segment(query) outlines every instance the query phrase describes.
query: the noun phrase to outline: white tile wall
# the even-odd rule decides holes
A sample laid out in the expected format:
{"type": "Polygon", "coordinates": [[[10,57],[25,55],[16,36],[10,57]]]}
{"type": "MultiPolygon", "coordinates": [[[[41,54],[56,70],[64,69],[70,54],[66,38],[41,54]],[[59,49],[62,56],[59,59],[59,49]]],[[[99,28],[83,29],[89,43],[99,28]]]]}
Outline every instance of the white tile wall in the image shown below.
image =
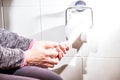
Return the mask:
{"type": "Polygon", "coordinates": [[[84,63],[84,67],[83,72],[84,70],[83,75],[83,80],[120,80],[120,75],[119,77],[120,73],[120,68],[119,70],[120,66],[120,58],[101,58],[91,57],[87,57],[89,58],[84,58],[84,62],[82,63],[84,63]]]}
{"type": "Polygon", "coordinates": [[[2,27],[3,29],[4,25],[4,15],[3,17],[4,13],[3,6],[1,5],[3,5],[1,0],[0,1],[0,27],[2,27]]]}
{"type": "Polygon", "coordinates": [[[66,8],[67,8],[76,0],[50,0],[52,1],[46,0],[41,0],[42,11],[42,15],[52,14],[57,13],[64,12],[66,8]]]}
{"type": "Polygon", "coordinates": [[[93,11],[94,26],[93,27],[88,33],[88,37],[87,39],[88,43],[84,44],[84,47],[83,45],[80,51],[80,54],[81,52],[83,56],[87,56],[102,57],[112,57],[116,58],[120,57],[120,53],[119,55],[120,49],[119,50],[120,46],[120,26],[119,28],[120,24],[120,17],[119,13],[120,15],[119,4],[119,0],[115,0],[114,3],[114,5],[112,1],[104,0],[95,1],[85,0],[87,4],[87,6],[88,6],[92,7],[93,11]]]}
{"type": "Polygon", "coordinates": [[[40,5],[40,0],[2,0],[4,4],[4,6],[11,7],[22,7],[20,6],[25,7],[31,7],[31,5],[34,6],[38,7],[39,5],[40,7],[39,3],[40,5]]]}
{"type": "MultiPolygon", "coordinates": [[[[38,0],[19,0],[21,1],[15,0],[3,0],[4,6],[3,4],[4,8],[5,22],[5,24],[6,28],[11,31],[14,32],[15,32],[26,37],[32,37],[38,35],[40,35],[41,28],[40,23],[40,1],[38,0]]],[[[41,38],[40,36],[39,39],[41,38]]]]}
{"type": "Polygon", "coordinates": [[[43,30],[50,29],[56,27],[64,26],[65,24],[65,11],[69,4],[70,5],[72,2],[73,1],[75,0],[68,0],[70,1],[66,0],[59,0],[61,1],[57,0],[50,0],[52,1],[46,0],[41,0],[41,12],[42,20],[43,30]]]}
{"type": "Polygon", "coordinates": [[[41,15],[42,25],[42,29],[44,32],[42,34],[42,39],[49,40],[58,41],[60,42],[65,40],[65,36],[62,35],[65,35],[65,29],[64,31],[65,25],[64,27],[65,23],[64,12],[66,8],[60,8],[61,3],[66,2],[66,1],[61,0],[63,1],[55,0],[50,1],[48,0],[41,0],[41,15]]]}

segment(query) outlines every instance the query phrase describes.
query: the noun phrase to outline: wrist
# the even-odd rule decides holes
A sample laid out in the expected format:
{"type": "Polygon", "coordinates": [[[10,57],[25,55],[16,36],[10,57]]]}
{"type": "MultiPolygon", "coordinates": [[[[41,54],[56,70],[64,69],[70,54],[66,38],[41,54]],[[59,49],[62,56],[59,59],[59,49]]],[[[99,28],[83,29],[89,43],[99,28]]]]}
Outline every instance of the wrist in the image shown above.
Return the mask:
{"type": "Polygon", "coordinates": [[[24,52],[24,58],[22,62],[21,67],[23,67],[27,64],[26,59],[26,54],[24,52]]]}
{"type": "Polygon", "coordinates": [[[21,67],[27,66],[29,61],[31,60],[30,50],[28,50],[24,52],[24,57],[23,61],[21,65],[21,67]]]}

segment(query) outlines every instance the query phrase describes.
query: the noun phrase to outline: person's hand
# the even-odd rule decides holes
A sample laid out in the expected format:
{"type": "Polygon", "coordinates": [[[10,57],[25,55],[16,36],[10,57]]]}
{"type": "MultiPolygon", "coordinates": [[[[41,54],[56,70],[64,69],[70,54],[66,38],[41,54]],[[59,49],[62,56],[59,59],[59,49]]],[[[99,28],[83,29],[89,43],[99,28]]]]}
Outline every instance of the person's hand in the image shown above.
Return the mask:
{"type": "MultiPolygon", "coordinates": [[[[64,55],[66,52],[67,51],[69,50],[69,45],[68,44],[63,42],[64,43],[60,43],[49,41],[35,41],[33,46],[31,47],[34,48],[39,48],[40,50],[41,47],[45,49],[46,50],[50,50],[48,49],[53,50],[55,50],[53,51],[57,50],[58,54],[56,58],[59,58],[60,61],[61,59],[64,55]]],[[[52,53],[47,53],[50,54],[52,53]]]]}
{"type": "MultiPolygon", "coordinates": [[[[35,42],[34,43],[33,48],[38,48],[43,47],[48,50],[49,49],[53,50],[57,50],[58,54],[56,58],[59,58],[60,61],[61,59],[64,55],[66,52],[67,51],[69,50],[69,45],[68,44],[63,42],[61,43],[54,42],[48,41],[37,41],[35,42]]],[[[50,54],[52,53],[47,53],[50,54]]]]}
{"type": "Polygon", "coordinates": [[[56,48],[58,52],[58,56],[57,57],[60,61],[62,58],[63,56],[64,58],[64,53],[65,55],[67,50],[68,52],[69,48],[69,45],[66,43],[60,43],[56,48]]]}
{"type": "Polygon", "coordinates": [[[35,41],[31,49],[30,49],[26,51],[25,52],[25,57],[26,65],[32,65],[36,66],[45,67],[45,68],[52,67],[50,68],[54,67],[54,65],[58,63],[61,58],[63,57],[64,53],[66,53],[66,50],[69,48],[65,46],[67,45],[62,45],[55,42],[45,41],[35,41]]]}

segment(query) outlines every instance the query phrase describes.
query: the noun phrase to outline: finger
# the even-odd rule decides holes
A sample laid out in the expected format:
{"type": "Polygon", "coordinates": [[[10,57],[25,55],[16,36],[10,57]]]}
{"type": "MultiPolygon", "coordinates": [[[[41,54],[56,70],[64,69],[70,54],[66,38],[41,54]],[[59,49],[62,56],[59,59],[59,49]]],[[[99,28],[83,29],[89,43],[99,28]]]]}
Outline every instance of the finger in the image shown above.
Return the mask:
{"type": "Polygon", "coordinates": [[[69,44],[65,44],[66,51],[68,51],[70,46],[69,44]]]}
{"type": "Polygon", "coordinates": [[[57,57],[58,55],[58,50],[57,52],[56,48],[52,49],[49,49],[45,50],[46,56],[53,58],[57,57]]]}
{"type": "Polygon", "coordinates": [[[45,63],[44,66],[48,68],[52,68],[56,65],[48,64],[50,63],[45,63]]]}
{"type": "Polygon", "coordinates": [[[44,61],[40,60],[42,61],[37,62],[39,61],[35,62],[33,63],[35,64],[31,64],[29,65],[41,67],[44,68],[52,67],[50,68],[54,67],[55,64],[52,64],[48,62],[43,60],[44,61]]]}
{"type": "Polygon", "coordinates": [[[46,68],[50,68],[48,67],[52,68],[55,66],[52,64],[47,63],[43,63],[42,66],[40,63],[39,67],[46,68]]]}
{"type": "Polygon", "coordinates": [[[57,44],[59,43],[55,42],[46,41],[45,49],[46,48],[47,49],[51,48],[55,48],[59,45],[57,44]]]}
{"type": "Polygon", "coordinates": [[[47,59],[43,60],[42,61],[44,65],[45,63],[48,64],[46,63],[53,65],[59,64],[57,63],[59,62],[58,58],[52,58],[48,57],[47,59]]]}
{"type": "Polygon", "coordinates": [[[58,57],[59,60],[61,60],[63,56],[63,54],[62,56],[60,52],[59,52],[57,57],[58,57]]]}
{"type": "Polygon", "coordinates": [[[66,51],[68,51],[70,46],[67,42],[62,42],[61,45],[63,45],[66,51]]]}
{"type": "Polygon", "coordinates": [[[58,47],[56,49],[58,52],[58,56],[57,56],[59,59],[60,61],[63,56],[64,56],[64,52],[58,47]]]}
{"type": "Polygon", "coordinates": [[[65,45],[61,44],[60,43],[59,47],[61,50],[61,52],[66,53],[65,45]]]}

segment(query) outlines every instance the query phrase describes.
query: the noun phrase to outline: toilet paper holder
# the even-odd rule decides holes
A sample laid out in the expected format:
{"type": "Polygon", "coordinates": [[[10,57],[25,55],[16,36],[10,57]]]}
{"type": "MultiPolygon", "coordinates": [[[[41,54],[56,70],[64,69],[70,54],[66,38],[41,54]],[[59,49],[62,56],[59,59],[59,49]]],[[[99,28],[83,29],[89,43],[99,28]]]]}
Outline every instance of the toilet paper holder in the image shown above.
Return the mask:
{"type": "Polygon", "coordinates": [[[91,7],[86,7],[86,3],[84,1],[80,0],[79,0],[75,2],[73,6],[67,8],[65,12],[65,27],[67,25],[68,21],[68,11],[71,9],[73,9],[78,12],[82,12],[86,10],[87,9],[89,9],[91,12],[91,26],[89,28],[91,29],[93,26],[93,11],[91,7]]]}
{"type": "MultiPolygon", "coordinates": [[[[73,6],[67,8],[65,12],[65,26],[67,26],[68,22],[68,11],[71,10],[71,11],[74,10],[76,12],[80,13],[86,10],[87,9],[89,9],[91,13],[91,23],[89,27],[90,30],[93,26],[93,11],[91,7],[86,7],[86,3],[84,1],[80,0],[79,0],[75,2],[74,2],[73,6]]],[[[87,42],[87,37],[86,33],[82,32],[84,33],[81,33],[78,37],[77,35],[76,39],[74,39],[73,38],[73,36],[69,37],[69,40],[67,36],[66,35],[66,40],[68,40],[68,41],[72,46],[72,47],[77,49],[78,50],[79,50],[83,43],[86,42],[87,42]],[[73,42],[72,39],[74,40],[73,42]]]]}

